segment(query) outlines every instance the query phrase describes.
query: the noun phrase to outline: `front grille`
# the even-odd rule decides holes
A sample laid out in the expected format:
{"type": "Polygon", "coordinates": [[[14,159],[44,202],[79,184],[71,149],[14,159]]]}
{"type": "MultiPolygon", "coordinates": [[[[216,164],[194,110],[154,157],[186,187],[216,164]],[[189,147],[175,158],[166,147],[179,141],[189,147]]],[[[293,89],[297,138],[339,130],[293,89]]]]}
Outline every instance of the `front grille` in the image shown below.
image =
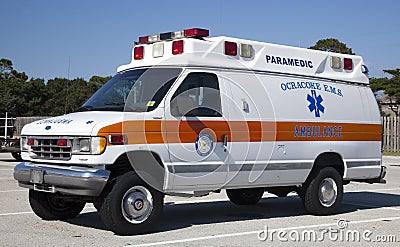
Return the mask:
{"type": "Polygon", "coordinates": [[[36,159],[60,160],[70,160],[71,156],[73,140],[72,138],[58,137],[35,137],[34,145],[31,146],[31,150],[30,154],[31,158],[36,159]],[[66,146],[60,146],[57,144],[60,139],[67,140],[66,146]]]}

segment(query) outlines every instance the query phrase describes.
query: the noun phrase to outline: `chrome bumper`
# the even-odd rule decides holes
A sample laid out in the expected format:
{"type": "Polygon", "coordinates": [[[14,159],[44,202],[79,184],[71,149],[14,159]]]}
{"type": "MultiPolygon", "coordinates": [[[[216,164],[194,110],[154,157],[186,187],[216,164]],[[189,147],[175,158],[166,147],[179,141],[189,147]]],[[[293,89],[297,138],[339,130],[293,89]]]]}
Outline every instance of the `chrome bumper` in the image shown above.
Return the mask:
{"type": "Polygon", "coordinates": [[[59,192],[66,194],[88,196],[98,196],[102,191],[106,184],[110,174],[110,171],[101,169],[72,166],[64,166],[27,162],[23,162],[14,167],[14,178],[18,181],[20,186],[27,188],[54,193],[59,192]]]}

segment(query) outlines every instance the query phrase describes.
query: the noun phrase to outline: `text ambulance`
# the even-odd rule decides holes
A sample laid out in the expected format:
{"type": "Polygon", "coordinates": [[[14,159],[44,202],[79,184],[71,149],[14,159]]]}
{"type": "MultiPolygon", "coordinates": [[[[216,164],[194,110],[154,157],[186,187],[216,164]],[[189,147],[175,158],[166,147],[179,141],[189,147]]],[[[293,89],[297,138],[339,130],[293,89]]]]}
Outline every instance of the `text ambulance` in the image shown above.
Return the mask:
{"type": "Polygon", "coordinates": [[[266,191],[282,197],[293,191],[299,194],[307,211],[316,215],[335,214],[343,198],[343,185],[353,181],[373,183],[383,182],[386,171],[381,162],[381,124],[378,106],[369,85],[366,67],[359,56],[332,53],[226,37],[207,38],[210,31],[196,28],[181,31],[141,37],[134,45],[131,63],[118,67],[118,73],[87,101],[78,112],[30,123],[23,128],[21,142],[23,162],[15,167],[14,176],[20,186],[29,188],[29,201],[34,212],[43,219],[48,220],[73,218],[80,213],[86,203],[91,202],[98,210],[106,226],[116,233],[123,235],[148,232],[158,220],[162,212],[164,195],[200,196],[225,189],[230,200],[237,204],[256,204],[266,191]]]}

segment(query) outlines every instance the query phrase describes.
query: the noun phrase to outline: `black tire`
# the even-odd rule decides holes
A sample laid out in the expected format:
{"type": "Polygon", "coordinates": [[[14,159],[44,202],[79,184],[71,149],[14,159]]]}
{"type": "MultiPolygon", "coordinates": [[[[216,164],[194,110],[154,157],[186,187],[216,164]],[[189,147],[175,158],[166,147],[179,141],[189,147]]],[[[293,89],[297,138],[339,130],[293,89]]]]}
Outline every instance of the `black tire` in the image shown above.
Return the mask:
{"type": "MultiPolygon", "coordinates": [[[[21,152],[19,151],[17,152],[11,152],[12,157],[16,160],[18,161],[22,161],[21,152]]],[[[14,147],[20,149],[20,142],[18,141],[13,143],[12,142],[11,147],[14,147]]]]}
{"type": "Polygon", "coordinates": [[[106,193],[105,193],[103,202],[99,211],[104,224],[117,235],[130,235],[146,233],[155,225],[161,216],[164,202],[164,195],[160,192],[147,185],[135,172],[131,171],[116,178],[105,188],[106,193]]]}
{"type": "Polygon", "coordinates": [[[11,152],[11,154],[14,159],[18,161],[22,161],[21,153],[19,152],[11,152]]]}
{"type": "Polygon", "coordinates": [[[306,183],[303,189],[303,193],[300,193],[300,197],[302,198],[302,202],[306,210],[310,213],[316,215],[328,215],[336,213],[340,206],[343,198],[343,181],[341,176],[337,170],[332,167],[326,167],[322,169],[314,171],[311,176],[306,183]],[[322,193],[322,191],[329,191],[326,193],[322,193]]]}
{"type": "Polygon", "coordinates": [[[30,205],[35,214],[44,220],[64,220],[73,218],[80,214],[83,209],[85,205],[85,202],[66,201],[65,199],[55,194],[43,192],[36,191],[31,189],[29,192],[29,199],[30,205]]]}
{"type": "Polygon", "coordinates": [[[262,197],[264,193],[263,189],[254,188],[250,188],[246,189],[228,189],[226,190],[228,198],[229,198],[232,203],[239,205],[252,205],[258,203],[259,201],[262,197]]]}
{"type": "Polygon", "coordinates": [[[93,201],[93,205],[98,212],[100,212],[101,206],[102,208],[103,200],[99,199],[97,199],[93,201]]]}

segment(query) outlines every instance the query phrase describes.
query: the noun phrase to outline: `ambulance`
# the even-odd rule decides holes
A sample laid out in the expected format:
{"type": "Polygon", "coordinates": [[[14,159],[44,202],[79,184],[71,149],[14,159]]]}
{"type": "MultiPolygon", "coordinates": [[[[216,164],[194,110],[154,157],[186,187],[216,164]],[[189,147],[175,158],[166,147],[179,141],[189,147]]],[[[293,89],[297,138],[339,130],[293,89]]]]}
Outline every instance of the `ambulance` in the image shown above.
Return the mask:
{"type": "Polygon", "coordinates": [[[15,167],[14,176],[21,187],[28,188],[30,205],[35,214],[44,220],[65,220],[77,216],[87,203],[93,203],[106,226],[116,234],[129,235],[149,232],[159,220],[162,213],[165,195],[180,196],[202,196],[225,190],[230,201],[239,205],[256,204],[266,192],[282,197],[293,191],[300,197],[307,212],[316,215],[328,215],[337,212],[343,197],[343,186],[351,182],[385,183],[386,167],[382,166],[381,151],[382,128],[378,106],[369,84],[367,67],[360,56],[325,52],[228,37],[209,37],[209,30],[195,28],[141,37],[133,46],[131,63],[118,67],[118,72],[76,112],[31,123],[23,128],[21,138],[21,154],[24,161],[15,167]]]}

